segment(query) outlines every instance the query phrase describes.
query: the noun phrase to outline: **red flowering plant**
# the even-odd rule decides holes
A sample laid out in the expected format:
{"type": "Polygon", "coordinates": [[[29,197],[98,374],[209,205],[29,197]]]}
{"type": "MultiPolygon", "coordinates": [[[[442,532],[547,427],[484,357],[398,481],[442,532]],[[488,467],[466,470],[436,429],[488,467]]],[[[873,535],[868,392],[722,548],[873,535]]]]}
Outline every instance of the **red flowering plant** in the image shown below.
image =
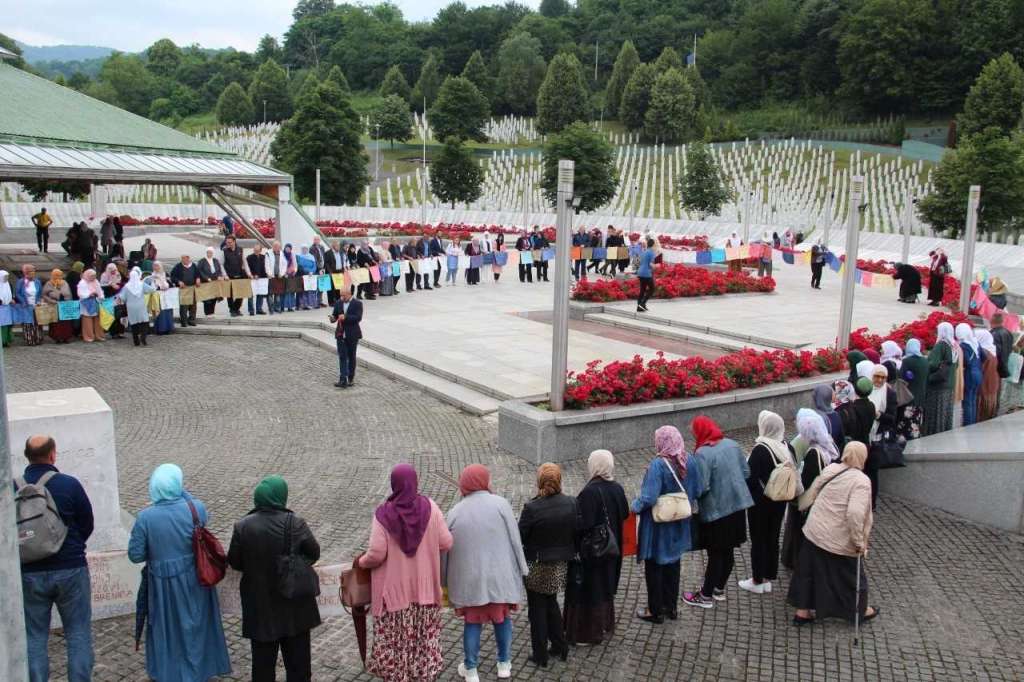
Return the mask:
{"type": "MultiPolygon", "coordinates": [[[[654,270],[654,298],[664,299],[753,292],[770,292],[775,290],[775,281],[770,278],[755,278],[743,272],[726,272],[679,264],[658,264],[654,270]]],[[[572,298],[576,300],[598,302],[618,301],[639,298],[639,280],[635,278],[609,280],[585,279],[577,283],[572,292],[572,298]]]]}
{"type": "Polygon", "coordinates": [[[851,349],[864,350],[869,348],[878,349],[884,341],[889,340],[895,341],[903,347],[910,338],[917,338],[921,343],[924,349],[929,349],[935,345],[937,337],[937,327],[941,322],[950,322],[954,327],[961,322],[969,322],[967,315],[959,312],[948,312],[934,311],[925,318],[894,327],[888,335],[881,335],[869,332],[866,328],[859,328],[851,333],[849,343],[851,349]]]}
{"type": "MultiPolygon", "coordinates": [[[[959,310],[959,302],[961,287],[960,280],[950,275],[945,275],[943,295],[941,302],[943,306],[955,312],[959,310]]],[[[895,268],[891,261],[858,259],[857,268],[861,271],[880,274],[895,275],[895,268]]],[[[915,266],[921,276],[923,290],[927,290],[930,284],[930,270],[928,266],[915,266]]],[[[840,256],[840,261],[845,263],[845,256],[840,256]]]]}

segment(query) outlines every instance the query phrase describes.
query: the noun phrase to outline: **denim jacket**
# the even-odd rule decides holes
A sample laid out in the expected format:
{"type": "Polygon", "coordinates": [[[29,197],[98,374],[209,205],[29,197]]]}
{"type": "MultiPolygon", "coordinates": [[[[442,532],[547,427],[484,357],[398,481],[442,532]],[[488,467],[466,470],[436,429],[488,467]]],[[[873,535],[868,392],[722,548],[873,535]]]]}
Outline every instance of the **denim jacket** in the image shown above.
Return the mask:
{"type": "Polygon", "coordinates": [[[700,499],[700,518],[702,522],[708,523],[753,506],[753,501],[745,480],[749,477],[749,466],[742,450],[736,442],[724,437],[720,442],[713,445],[705,445],[698,449],[695,454],[701,465],[705,494],[700,499]]]}

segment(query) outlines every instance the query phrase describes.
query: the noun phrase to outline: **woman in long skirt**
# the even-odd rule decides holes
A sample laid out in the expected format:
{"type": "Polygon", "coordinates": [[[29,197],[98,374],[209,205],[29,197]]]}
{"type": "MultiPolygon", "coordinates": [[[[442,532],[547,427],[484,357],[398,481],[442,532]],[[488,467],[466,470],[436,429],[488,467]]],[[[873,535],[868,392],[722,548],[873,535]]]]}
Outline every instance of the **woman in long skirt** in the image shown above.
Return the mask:
{"type": "Polygon", "coordinates": [[[954,329],[950,323],[944,322],[937,326],[937,341],[928,354],[929,376],[925,400],[922,428],[922,435],[926,436],[946,431],[952,428],[953,412],[953,399],[955,376],[959,354],[954,338],[954,329]]]}
{"type": "Polygon", "coordinates": [[[1001,382],[999,375],[997,353],[992,334],[988,330],[980,329],[974,334],[980,347],[982,363],[982,380],[979,391],[977,422],[992,419],[997,415],[1001,382]]]}
{"type": "MultiPolygon", "coordinates": [[[[805,491],[809,489],[825,467],[838,459],[838,452],[820,414],[810,409],[800,409],[797,414],[796,424],[799,435],[809,446],[802,461],[801,480],[805,491]]],[[[783,542],[781,563],[792,571],[796,568],[804,537],[802,532],[805,520],[804,514],[799,509],[796,503],[789,505],[783,542]]]]}
{"type": "MultiPolygon", "coordinates": [[[[165,309],[161,306],[160,313],[154,318],[154,330],[157,335],[165,335],[174,331],[174,310],[170,309],[165,309]]],[[[152,272],[149,281],[158,294],[168,290],[170,286],[167,276],[160,261],[154,261],[152,265],[152,272]]]]}
{"type": "MultiPolygon", "coordinates": [[[[64,273],[59,269],[54,269],[51,273],[51,279],[44,284],[42,292],[43,301],[49,304],[56,305],[61,301],[73,301],[70,285],[64,280],[64,273]]],[[[58,344],[70,342],[74,337],[74,326],[70,320],[57,320],[49,324],[48,334],[58,344]]]]}

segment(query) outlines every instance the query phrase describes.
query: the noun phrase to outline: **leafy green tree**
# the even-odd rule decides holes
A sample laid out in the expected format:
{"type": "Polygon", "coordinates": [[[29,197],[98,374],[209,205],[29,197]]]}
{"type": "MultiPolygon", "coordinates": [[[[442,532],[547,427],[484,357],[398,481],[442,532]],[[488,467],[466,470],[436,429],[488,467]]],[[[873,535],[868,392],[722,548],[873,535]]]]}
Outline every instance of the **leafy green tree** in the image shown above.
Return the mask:
{"type": "Polygon", "coordinates": [[[0,32],[0,46],[16,55],[16,57],[6,62],[19,69],[25,69],[26,64],[22,56],[23,52],[15,40],[0,32]]]}
{"type": "Polygon", "coordinates": [[[48,193],[63,194],[67,200],[78,200],[83,199],[89,195],[91,186],[89,182],[80,180],[34,180],[20,183],[21,189],[29,194],[33,201],[40,202],[45,201],[48,193]]]}
{"type": "Polygon", "coordinates": [[[414,87],[412,96],[413,100],[412,105],[416,110],[421,111],[425,101],[427,108],[431,108],[440,91],[442,83],[438,61],[432,53],[423,64],[419,77],[414,87]]]}
{"type": "Polygon", "coordinates": [[[517,33],[502,43],[497,55],[498,73],[496,88],[498,104],[497,108],[500,112],[515,115],[529,115],[534,113],[537,96],[540,86],[545,77],[547,67],[541,52],[541,45],[538,39],[527,33],[517,33]]]}
{"type": "Polygon", "coordinates": [[[650,103],[644,118],[644,134],[646,138],[669,144],[678,144],[694,137],[696,108],[693,91],[683,73],[679,69],[671,68],[658,76],[651,91],[650,103]]]}
{"type": "Polygon", "coordinates": [[[484,172],[460,138],[453,136],[446,138],[440,154],[431,162],[430,173],[430,184],[431,192],[442,200],[451,204],[451,209],[455,208],[456,203],[471,203],[481,197],[484,172]]]}
{"type": "Polygon", "coordinates": [[[161,97],[153,100],[147,117],[156,121],[164,121],[172,118],[175,114],[175,109],[170,99],[161,97]]]}
{"type": "Polygon", "coordinates": [[[956,150],[947,153],[934,173],[934,191],[918,203],[919,215],[937,232],[955,239],[962,235],[965,228],[967,199],[970,185],[981,185],[980,209],[978,224],[979,233],[992,232],[1010,228],[1018,233],[1024,223],[1024,140],[1019,133],[1010,138],[1005,136],[1000,128],[993,126],[965,139],[956,150]]]}
{"type": "Polygon", "coordinates": [[[387,95],[377,106],[371,115],[369,123],[369,132],[372,138],[389,140],[393,149],[395,140],[403,141],[411,138],[413,134],[411,113],[407,101],[396,95],[387,95]]]}
{"type": "Polygon", "coordinates": [[[345,95],[334,82],[328,80],[321,83],[299,101],[295,115],[284,123],[271,146],[271,154],[279,167],[293,175],[296,192],[301,197],[308,198],[315,195],[315,174],[318,167],[321,171],[321,197],[325,203],[339,205],[355,205],[369,180],[366,169],[368,160],[361,140],[362,124],[345,95]]]}
{"type": "Polygon", "coordinates": [[[203,104],[197,92],[185,85],[176,82],[171,89],[168,97],[176,113],[183,117],[197,113],[203,108],[203,104]]]}
{"type": "Polygon", "coordinates": [[[411,89],[406,79],[401,70],[396,64],[389,68],[379,90],[380,97],[386,97],[390,95],[396,95],[408,103],[411,96],[411,89]]]}
{"type": "Polygon", "coordinates": [[[615,61],[611,76],[608,82],[606,92],[606,105],[613,115],[618,115],[624,90],[629,79],[640,64],[640,58],[632,41],[626,40],[623,44],[615,61]]]}
{"type": "Polygon", "coordinates": [[[257,113],[258,120],[264,120],[264,112],[266,121],[283,121],[292,115],[293,109],[293,104],[288,92],[286,71],[271,59],[263,63],[258,69],[249,87],[249,96],[257,113]]]}
{"type": "Polygon", "coordinates": [[[989,62],[982,70],[965,100],[963,113],[957,119],[959,136],[966,137],[978,133],[993,125],[1007,135],[1019,127],[1024,103],[1024,71],[1009,53],[1005,53],[989,62]]]}
{"type": "Polygon", "coordinates": [[[654,68],[659,75],[664,73],[670,69],[674,68],[680,70],[684,69],[682,60],[678,52],[670,46],[666,46],[663,50],[654,64],[654,68]]]}
{"type": "Polygon", "coordinates": [[[693,211],[697,212],[701,220],[710,215],[719,216],[723,205],[732,199],[732,193],[726,186],[723,174],[707,145],[702,143],[687,145],[687,166],[686,173],[678,178],[678,192],[683,210],[688,212],[693,211]]]}
{"type": "Polygon", "coordinates": [[[138,57],[114,53],[104,63],[100,73],[100,79],[112,89],[117,105],[133,113],[145,116],[149,111],[153,99],[157,96],[158,88],[157,80],[138,57]]]}
{"type": "Polygon", "coordinates": [[[657,74],[653,65],[647,64],[641,64],[635,69],[624,90],[619,112],[620,121],[631,131],[639,130],[643,127],[650,100],[651,94],[657,74]]]}
{"type": "Polygon", "coordinates": [[[230,126],[239,126],[251,124],[255,119],[255,113],[252,101],[239,83],[235,82],[226,87],[218,99],[215,109],[216,118],[220,124],[230,126]]]}
{"type": "Polygon", "coordinates": [[[494,81],[481,52],[476,49],[467,62],[461,74],[462,77],[467,79],[474,83],[483,95],[487,98],[489,103],[493,101],[494,89],[494,81]]]}
{"type": "Polygon", "coordinates": [[[271,58],[280,64],[284,57],[283,51],[276,38],[266,33],[260,40],[254,56],[258,63],[262,63],[271,58]]]}
{"type": "Polygon", "coordinates": [[[88,75],[80,71],[76,71],[67,79],[67,85],[72,88],[78,91],[83,91],[88,86],[91,81],[88,75]]]}
{"type": "Polygon", "coordinates": [[[615,194],[619,181],[613,148],[601,134],[593,130],[585,122],[575,122],[548,138],[543,150],[542,188],[545,198],[554,206],[557,200],[558,162],[562,159],[574,160],[574,197],[580,200],[578,211],[588,212],[596,210],[609,202],[615,194]]]}
{"type": "Polygon", "coordinates": [[[335,5],[334,0],[298,0],[292,14],[294,22],[297,22],[304,18],[309,18],[326,15],[335,9],[335,5]]]}
{"type": "Polygon", "coordinates": [[[429,109],[428,121],[436,140],[454,137],[482,142],[487,139],[483,129],[489,117],[489,104],[476,86],[466,78],[449,76],[444,80],[433,106],[429,109]]]}
{"type": "Polygon", "coordinates": [[[169,39],[165,38],[157,41],[146,50],[146,66],[155,76],[166,78],[172,77],[182,62],[182,53],[175,43],[169,39]]]}
{"type": "Polygon", "coordinates": [[[511,35],[526,33],[536,38],[539,42],[541,54],[547,62],[560,52],[576,52],[576,46],[572,34],[568,29],[569,23],[563,19],[549,18],[540,14],[531,13],[523,18],[512,30],[511,35]]]}
{"type": "Polygon", "coordinates": [[[572,10],[567,0],[541,0],[539,8],[539,12],[543,17],[554,18],[566,16],[572,10]]]}
{"type": "Polygon", "coordinates": [[[712,107],[711,95],[707,84],[702,77],[698,68],[695,66],[682,69],[682,73],[690,86],[694,96],[695,106],[699,110],[701,107],[708,108],[712,107]]]}
{"type": "Polygon", "coordinates": [[[573,55],[563,53],[556,56],[551,62],[537,96],[537,129],[541,134],[557,133],[573,122],[587,120],[588,114],[589,91],[583,76],[580,61],[573,55]]]}
{"type": "Polygon", "coordinates": [[[333,65],[328,72],[326,79],[335,83],[344,94],[349,95],[352,93],[347,79],[341,68],[337,65],[333,65]]]}

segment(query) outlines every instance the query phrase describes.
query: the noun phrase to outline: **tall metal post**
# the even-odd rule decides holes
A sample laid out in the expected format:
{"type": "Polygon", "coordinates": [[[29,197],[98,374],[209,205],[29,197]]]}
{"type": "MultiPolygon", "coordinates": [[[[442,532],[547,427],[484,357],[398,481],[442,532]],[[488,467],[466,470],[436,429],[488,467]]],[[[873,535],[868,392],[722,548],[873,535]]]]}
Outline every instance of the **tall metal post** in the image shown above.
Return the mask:
{"type": "Polygon", "coordinates": [[[969,313],[970,291],[970,284],[974,281],[973,266],[977,235],[977,226],[981,187],[977,185],[972,185],[969,190],[963,252],[961,276],[960,312],[969,313]]]}
{"type": "Polygon", "coordinates": [[[913,198],[913,190],[907,189],[905,197],[903,235],[901,259],[901,263],[909,263],[912,225],[914,196],[913,198]]]}
{"type": "Polygon", "coordinates": [[[842,350],[848,347],[850,335],[852,331],[852,316],[854,303],[855,281],[861,214],[861,203],[863,195],[864,177],[858,175],[851,178],[845,258],[846,257],[842,280],[843,284],[840,315],[837,342],[837,348],[842,350]]]}
{"type": "Polygon", "coordinates": [[[826,200],[824,234],[824,238],[823,243],[828,246],[830,239],[830,235],[833,218],[833,209],[834,191],[829,188],[826,200]]]}
{"type": "Polygon", "coordinates": [[[21,572],[15,520],[8,424],[3,358],[3,351],[0,347],[0,527],[7,529],[0,533],[0,679],[16,682],[27,681],[27,650],[22,591],[21,572]]]}
{"type": "Polygon", "coordinates": [[[320,221],[321,193],[321,169],[317,168],[315,172],[315,196],[316,200],[315,213],[315,221],[320,221]]]}
{"type": "Polygon", "coordinates": [[[424,115],[421,135],[422,139],[422,168],[421,191],[420,225],[425,227],[426,221],[426,206],[427,174],[426,151],[426,99],[424,96],[423,101],[423,109],[424,115]]]}
{"type": "Polygon", "coordinates": [[[523,229],[524,231],[529,229],[529,204],[530,182],[528,174],[524,182],[523,197],[523,229]]]}
{"type": "Polygon", "coordinates": [[[200,191],[201,207],[201,215],[200,217],[202,225],[206,225],[208,217],[207,208],[206,196],[205,192],[200,191]]]}
{"type": "Polygon", "coordinates": [[[751,191],[744,189],[743,216],[742,215],[743,228],[743,240],[744,244],[750,244],[750,199],[751,191]]]}
{"type": "Polygon", "coordinates": [[[636,215],[636,196],[638,189],[638,181],[634,180],[631,188],[630,205],[630,210],[628,224],[628,231],[630,234],[633,232],[635,215],[636,215]]]}
{"type": "Polygon", "coordinates": [[[556,207],[556,239],[553,308],[552,355],[551,372],[550,411],[560,411],[564,409],[564,396],[566,380],[568,343],[569,295],[569,278],[571,251],[571,216],[574,185],[574,161],[563,159],[559,161],[556,207]]]}

